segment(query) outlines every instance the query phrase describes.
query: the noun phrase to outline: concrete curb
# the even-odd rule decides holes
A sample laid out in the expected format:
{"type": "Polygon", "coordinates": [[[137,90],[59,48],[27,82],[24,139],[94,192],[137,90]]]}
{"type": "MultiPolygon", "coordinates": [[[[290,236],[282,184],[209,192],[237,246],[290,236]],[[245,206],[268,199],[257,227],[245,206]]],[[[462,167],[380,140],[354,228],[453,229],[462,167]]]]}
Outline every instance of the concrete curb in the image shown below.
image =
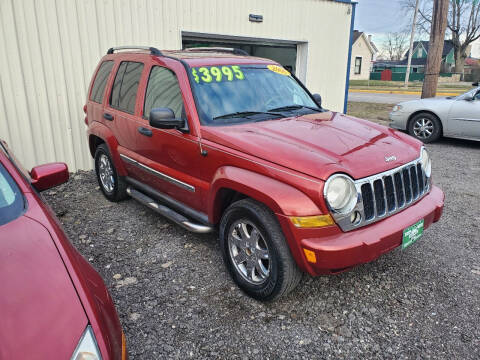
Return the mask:
{"type": "MultiPolygon", "coordinates": [[[[349,89],[349,92],[368,93],[372,93],[393,94],[402,94],[417,95],[421,95],[421,91],[396,90],[382,90],[354,89],[349,89]]],[[[461,92],[438,92],[437,91],[436,96],[455,96],[459,95],[463,93],[463,91],[461,92]]]]}

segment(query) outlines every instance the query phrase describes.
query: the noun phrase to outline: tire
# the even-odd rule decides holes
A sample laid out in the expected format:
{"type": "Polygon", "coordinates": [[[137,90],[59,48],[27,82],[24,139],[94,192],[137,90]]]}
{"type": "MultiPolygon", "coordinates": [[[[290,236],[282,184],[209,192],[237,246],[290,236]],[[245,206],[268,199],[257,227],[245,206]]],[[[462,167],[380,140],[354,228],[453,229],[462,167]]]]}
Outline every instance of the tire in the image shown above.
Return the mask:
{"type": "Polygon", "coordinates": [[[222,217],[219,230],[220,244],[225,263],[237,285],[246,293],[257,300],[268,301],[274,300],[292,291],[298,284],[302,277],[302,273],[296,265],[279,224],[273,213],[266,206],[251,199],[244,199],[234,203],[227,208],[222,217]],[[248,244],[246,234],[257,239],[248,244]]]}
{"type": "Polygon", "coordinates": [[[408,127],[408,133],[412,136],[425,143],[429,143],[433,142],[437,140],[441,137],[442,131],[442,125],[439,119],[435,115],[428,113],[419,113],[412,118],[409,122],[408,127]]]}
{"type": "Polygon", "coordinates": [[[104,144],[100,144],[95,151],[95,169],[99,185],[102,192],[107,199],[113,202],[118,202],[128,197],[126,191],[127,185],[123,178],[119,176],[113,162],[107,146],[104,144]]]}

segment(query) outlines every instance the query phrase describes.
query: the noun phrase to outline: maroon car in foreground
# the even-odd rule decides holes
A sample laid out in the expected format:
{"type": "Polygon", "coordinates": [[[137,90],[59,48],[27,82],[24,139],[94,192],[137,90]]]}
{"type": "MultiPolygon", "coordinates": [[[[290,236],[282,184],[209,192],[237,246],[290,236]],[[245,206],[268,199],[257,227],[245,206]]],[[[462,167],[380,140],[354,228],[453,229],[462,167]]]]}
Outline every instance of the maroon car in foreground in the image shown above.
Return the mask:
{"type": "Polygon", "coordinates": [[[68,240],[51,210],[42,200],[38,192],[66,182],[69,176],[67,166],[61,162],[34,167],[30,173],[23,170],[16,161],[4,142],[0,141],[0,320],[0,359],[73,359],[77,360],[112,359],[126,359],[126,345],[120,322],[111,298],[100,276],[92,267],[75,249],[68,240]]]}

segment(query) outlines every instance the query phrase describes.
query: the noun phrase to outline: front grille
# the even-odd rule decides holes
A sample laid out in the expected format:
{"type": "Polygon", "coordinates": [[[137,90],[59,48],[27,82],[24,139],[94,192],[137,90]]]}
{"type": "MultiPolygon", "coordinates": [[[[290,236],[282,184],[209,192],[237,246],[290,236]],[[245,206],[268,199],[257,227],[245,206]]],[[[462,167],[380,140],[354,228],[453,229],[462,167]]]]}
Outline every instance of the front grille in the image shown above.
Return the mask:
{"type": "Polygon", "coordinates": [[[369,222],[377,218],[383,217],[389,214],[397,211],[407,206],[421,197],[427,188],[427,180],[420,164],[414,163],[396,170],[370,177],[365,181],[360,180],[361,184],[360,189],[362,195],[364,215],[364,219],[369,222]]]}
{"type": "Polygon", "coordinates": [[[351,213],[345,214],[332,212],[333,217],[342,230],[349,231],[367,225],[385,218],[408,207],[423,197],[429,190],[430,179],[425,174],[420,163],[420,158],[407,164],[388,171],[355,181],[355,185],[358,193],[358,201],[353,211],[359,212],[361,216],[361,221],[351,222],[358,217],[351,217],[351,213]]]}

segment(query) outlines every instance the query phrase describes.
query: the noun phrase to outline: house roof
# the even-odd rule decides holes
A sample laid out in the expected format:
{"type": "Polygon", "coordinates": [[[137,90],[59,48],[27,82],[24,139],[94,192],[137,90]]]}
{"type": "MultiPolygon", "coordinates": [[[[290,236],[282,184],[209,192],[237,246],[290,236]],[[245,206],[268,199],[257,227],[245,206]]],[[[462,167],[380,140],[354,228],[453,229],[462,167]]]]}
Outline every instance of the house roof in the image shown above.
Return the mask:
{"type": "Polygon", "coordinates": [[[378,52],[378,50],[374,44],[374,43],[370,41],[367,35],[363,32],[356,30],[354,30],[353,34],[353,38],[352,45],[361,37],[363,37],[373,55],[374,54],[378,52]]]}
{"type": "Polygon", "coordinates": [[[354,30],[353,37],[353,43],[355,43],[358,39],[358,38],[364,33],[357,30],[354,30]]]}
{"type": "MultiPolygon", "coordinates": [[[[442,55],[443,58],[449,54],[453,47],[453,42],[450,40],[444,40],[444,45],[442,55]]],[[[426,51],[426,53],[428,53],[429,47],[429,41],[415,41],[413,45],[414,50],[421,44],[426,51]]],[[[408,50],[405,55],[406,58],[408,58],[409,50],[408,50]]]]}
{"type": "MultiPolygon", "coordinates": [[[[408,60],[409,59],[404,59],[400,60],[384,60],[377,61],[373,64],[375,65],[394,66],[407,66],[408,60]]],[[[411,62],[411,66],[415,67],[420,66],[425,66],[426,64],[426,58],[422,58],[414,59],[412,57],[411,62]]]]}

